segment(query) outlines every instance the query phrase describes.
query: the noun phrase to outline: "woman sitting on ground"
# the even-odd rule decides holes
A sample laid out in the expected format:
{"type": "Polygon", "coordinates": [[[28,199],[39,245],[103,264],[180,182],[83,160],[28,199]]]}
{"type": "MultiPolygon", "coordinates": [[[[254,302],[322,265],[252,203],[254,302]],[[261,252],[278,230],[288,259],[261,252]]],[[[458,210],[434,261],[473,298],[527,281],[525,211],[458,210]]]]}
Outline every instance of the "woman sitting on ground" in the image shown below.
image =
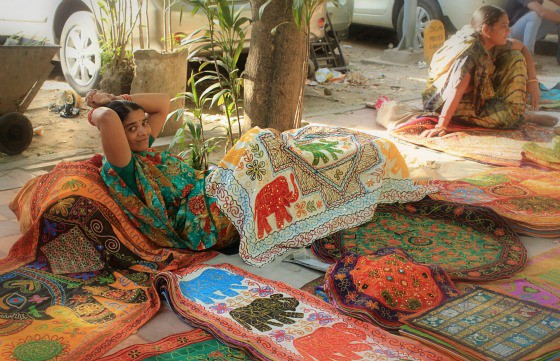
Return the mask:
{"type": "Polygon", "coordinates": [[[461,123],[487,128],[506,129],[515,128],[526,121],[548,126],[554,125],[558,121],[555,117],[527,112],[527,98],[529,94],[532,109],[537,110],[540,93],[539,84],[532,56],[528,49],[520,42],[514,39],[507,39],[510,32],[508,17],[504,10],[494,6],[489,5],[479,8],[473,15],[470,26],[466,26],[445,42],[433,56],[426,88],[422,95],[424,110],[439,112],[439,120],[435,128],[424,131],[421,136],[428,137],[447,135],[450,123],[461,123]]]}
{"type": "Polygon", "coordinates": [[[141,94],[116,96],[91,90],[86,97],[87,104],[93,108],[88,117],[90,123],[99,129],[104,156],[101,175],[112,195],[128,216],[144,234],[159,246],[198,250],[227,246],[237,235],[234,227],[220,211],[214,199],[205,195],[205,174],[190,167],[182,160],[166,151],[157,152],[150,148],[162,129],[168,113],[170,100],[168,94],[141,94]]]}

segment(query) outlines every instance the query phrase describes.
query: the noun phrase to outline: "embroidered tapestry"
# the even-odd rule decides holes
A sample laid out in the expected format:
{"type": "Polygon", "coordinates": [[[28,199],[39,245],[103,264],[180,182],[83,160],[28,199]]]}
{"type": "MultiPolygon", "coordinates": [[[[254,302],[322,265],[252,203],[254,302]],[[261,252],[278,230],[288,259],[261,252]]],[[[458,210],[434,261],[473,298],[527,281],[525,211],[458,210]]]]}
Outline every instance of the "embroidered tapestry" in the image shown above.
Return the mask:
{"type": "Polygon", "coordinates": [[[338,261],[330,267],[325,276],[324,289],[330,302],[340,311],[352,317],[377,324],[385,329],[398,329],[402,324],[401,317],[407,316],[429,310],[450,299],[458,297],[459,293],[454,284],[442,268],[436,265],[424,265],[414,262],[404,251],[393,248],[386,248],[377,251],[371,255],[363,256],[350,252],[344,253],[338,261]]]}
{"type": "Polygon", "coordinates": [[[517,233],[550,238],[556,238],[560,236],[560,171],[548,172],[528,168],[502,167],[483,172],[456,181],[445,181],[439,180],[433,181],[440,189],[437,193],[429,195],[431,198],[441,200],[487,207],[492,209],[506,220],[517,233]]]}
{"type": "MultiPolygon", "coordinates": [[[[552,170],[560,171],[560,135],[556,135],[553,139],[550,146],[543,146],[532,142],[523,144],[522,161],[530,165],[534,165],[537,169],[542,169],[547,171],[552,170]]],[[[560,131],[560,127],[556,129],[560,131]]]]}
{"type": "Polygon", "coordinates": [[[154,274],[161,269],[173,269],[184,264],[205,260],[215,253],[192,253],[157,248],[151,245],[115,204],[100,179],[97,161],[61,163],[52,171],[36,179],[30,192],[31,208],[16,208],[16,214],[27,217],[30,221],[27,231],[17,240],[6,258],[0,261],[0,359],[25,361],[42,360],[90,361],[103,354],[134,332],[157,312],[160,302],[152,283],[154,274]]]}
{"type": "Polygon", "coordinates": [[[416,262],[426,264],[436,264],[443,268],[452,279],[461,280],[483,281],[509,277],[523,268],[527,259],[526,249],[518,237],[503,219],[490,209],[462,204],[427,199],[412,203],[379,205],[370,221],[357,227],[346,229],[314,242],[311,247],[312,252],[324,261],[332,263],[339,259],[341,254],[348,251],[363,255],[369,255],[382,248],[393,247],[402,249],[416,262]]]}
{"type": "MultiPolygon", "coordinates": [[[[484,283],[484,287],[502,293],[524,300],[534,302],[538,304],[560,310],[560,247],[556,247],[541,254],[535,257],[530,258],[525,269],[518,273],[513,278],[484,283]]],[[[460,283],[456,285],[462,290],[472,290],[475,285],[467,283],[463,284],[460,283]]]]}
{"type": "Polygon", "coordinates": [[[308,245],[314,240],[328,235],[341,229],[358,225],[370,219],[379,203],[405,202],[418,200],[437,189],[430,186],[418,186],[410,179],[406,163],[394,144],[384,139],[347,129],[310,126],[278,134],[275,130],[254,128],[246,133],[226,155],[207,182],[207,194],[218,199],[218,206],[230,219],[240,233],[240,256],[248,263],[255,266],[263,266],[291,248],[299,248],[308,245]]]}
{"type": "Polygon", "coordinates": [[[467,127],[454,124],[450,129],[451,133],[441,137],[425,138],[420,135],[424,130],[431,129],[437,124],[437,118],[422,117],[411,121],[390,132],[392,136],[405,141],[450,154],[493,165],[518,167],[522,165],[521,160],[521,154],[523,145],[529,142],[534,142],[544,146],[550,146],[554,133],[551,129],[530,123],[523,124],[518,129],[506,130],[467,127]]]}
{"type": "Polygon", "coordinates": [[[219,340],[231,346],[243,349],[254,359],[286,361],[343,360],[447,360],[442,355],[418,343],[387,332],[371,324],[365,323],[339,313],[334,307],[302,291],[293,288],[283,283],[262,278],[228,264],[212,265],[199,264],[177,272],[162,272],[156,278],[156,287],[166,295],[171,306],[179,317],[195,327],[200,327],[210,332],[219,340]]]}
{"type": "Polygon", "coordinates": [[[430,344],[441,340],[457,352],[472,357],[477,360],[485,359],[510,361],[521,360],[533,360],[540,355],[557,352],[560,348],[558,341],[560,334],[560,311],[489,290],[482,287],[441,305],[418,316],[413,316],[406,323],[419,333],[409,332],[405,329],[405,333],[416,338],[422,338],[422,333],[432,336],[430,344]]]}
{"type": "Polygon", "coordinates": [[[163,339],[153,343],[132,345],[113,354],[97,360],[98,361],[138,361],[142,360],[159,361],[169,361],[173,360],[182,361],[231,361],[235,360],[242,361],[251,359],[241,351],[230,347],[216,340],[213,336],[201,329],[196,329],[191,331],[169,336],[163,339]]]}

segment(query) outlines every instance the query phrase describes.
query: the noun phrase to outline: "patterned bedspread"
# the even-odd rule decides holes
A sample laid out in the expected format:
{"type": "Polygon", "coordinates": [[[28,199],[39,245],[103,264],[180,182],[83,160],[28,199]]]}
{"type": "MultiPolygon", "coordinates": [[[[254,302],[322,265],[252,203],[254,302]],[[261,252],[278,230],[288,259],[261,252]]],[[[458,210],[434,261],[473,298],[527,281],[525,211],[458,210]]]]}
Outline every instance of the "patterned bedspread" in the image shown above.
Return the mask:
{"type": "Polygon", "coordinates": [[[246,133],[226,155],[207,183],[207,193],[217,198],[218,206],[230,219],[240,233],[240,255],[247,263],[257,266],[263,266],[291,248],[307,246],[316,239],[324,237],[341,229],[356,226],[370,220],[378,203],[410,202],[418,200],[437,189],[431,185],[419,186],[410,180],[407,165],[395,146],[390,141],[347,129],[310,126],[278,134],[275,130],[255,128],[246,133]]]}

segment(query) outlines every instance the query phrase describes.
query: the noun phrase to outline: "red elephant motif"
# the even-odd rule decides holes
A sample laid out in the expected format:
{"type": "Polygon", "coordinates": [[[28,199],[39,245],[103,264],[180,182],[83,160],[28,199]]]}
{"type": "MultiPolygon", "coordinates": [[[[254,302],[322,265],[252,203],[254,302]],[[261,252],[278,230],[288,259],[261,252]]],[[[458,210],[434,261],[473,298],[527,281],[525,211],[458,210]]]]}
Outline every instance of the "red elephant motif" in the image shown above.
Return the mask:
{"type": "Polygon", "coordinates": [[[293,340],[293,345],[304,358],[308,360],[333,361],[342,361],[359,360],[364,358],[356,353],[371,350],[371,346],[366,343],[366,333],[361,330],[349,328],[345,323],[337,323],[329,327],[320,327],[312,333],[293,340]]]}
{"type": "Polygon", "coordinates": [[[293,185],[293,192],[291,191],[287,180],[285,176],[280,176],[264,186],[259,192],[255,199],[255,220],[257,224],[258,238],[263,238],[265,233],[271,233],[272,229],[267,219],[271,214],[275,215],[277,228],[280,229],[284,226],[284,220],[290,223],[293,219],[287,209],[293,203],[299,198],[299,193],[296,184],[294,175],[290,174],[291,181],[293,185]]]}

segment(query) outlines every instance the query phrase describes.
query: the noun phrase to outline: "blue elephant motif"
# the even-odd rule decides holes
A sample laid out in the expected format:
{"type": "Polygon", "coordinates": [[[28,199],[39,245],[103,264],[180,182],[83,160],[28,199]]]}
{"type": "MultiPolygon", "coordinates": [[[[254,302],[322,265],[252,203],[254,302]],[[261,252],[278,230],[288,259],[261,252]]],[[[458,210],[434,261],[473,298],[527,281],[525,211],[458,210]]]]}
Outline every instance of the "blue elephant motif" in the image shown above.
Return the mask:
{"type": "Polygon", "coordinates": [[[239,295],[237,290],[247,289],[249,287],[241,285],[241,283],[244,277],[219,269],[206,269],[197,277],[188,281],[180,281],[179,284],[181,292],[186,298],[195,301],[199,300],[206,304],[211,304],[215,303],[215,300],[220,300],[226,298],[227,296],[232,297],[239,295]],[[216,292],[222,293],[218,295],[216,292]]]}

